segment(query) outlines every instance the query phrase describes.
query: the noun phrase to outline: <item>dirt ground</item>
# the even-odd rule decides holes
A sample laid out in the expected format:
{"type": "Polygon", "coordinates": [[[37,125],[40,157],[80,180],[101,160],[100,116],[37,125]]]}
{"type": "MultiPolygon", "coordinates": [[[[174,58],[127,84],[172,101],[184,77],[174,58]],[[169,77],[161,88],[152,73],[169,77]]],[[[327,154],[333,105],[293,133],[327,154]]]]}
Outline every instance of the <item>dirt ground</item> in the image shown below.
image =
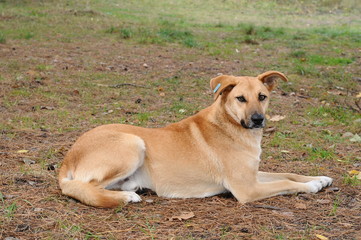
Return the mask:
{"type": "MultiPolygon", "coordinates": [[[[183,101],[200,109],[211,103],[212,99],[208,84],[209,79],[220,73],[239,74],[245,69],[254,75],[259,74],[259,68],[252,68],[253,60],[245,61],[224,60],[204,54],[198,50],[168,46],[140,45],[94,39],[69,43],[28,41],[26,45],[16,40],[0,45],[0,56],[7,59],[9,65],[0,67],[4,80],[1,81],[0,104],[1,117],[4,125],[0,136],[0,158],[1,226],[0,239],[301,239],[320,239],[324,236],[330,239],[360,239],[361,225],[361,185],[353,186],[344,182],[343,175],[353,166],[337,161],[323,160],[312,162],[302,160],[303,152],[299,151],[286,152],[280,147],[269,145],[275,133],[266,133],[263,141],[264,154],[261,170],[310,174],[314,171],[334,178],[334,185],[316,194],[301,194],[275,197],[243,205],[238,203],[233,196],[227,194],[201,199],[169,199],[158,197],[153,192],[145,191],[141,193],[142,203],[130,204],[118,209],[98,209],[86,206],[68,197],[62,196],[56,180],[58,169],[64,155],[75,140],[81,133],[102,123],[122,121],[149,127],[159,127],[192,114],[178,115],[168,112],[152,116],[145,122],[132,117],[133,113],[155,112],[177,99],[179,92],[185,92],[183,101]],[[95,84],[115,84],[117,76],[131,84],[117,89],[102,87],[95,84]],[[161,81],[177,75],[181,82],[172,87],[161,81]],[[112,108],[113,101],[123,103],[120,107],[112,108]],[[63,110],[69,113],[65,117],[55,111],[63,110]],[[40,65],[52,65],[51,69],[36,67],[40,65]],[[86,86],[88,80],[96,85],[86,86]],[[106,80],[113,75],[113,80],[106,80]],[[203,81],[194,82],[195,78],[203,81]]],[[[320,100],[302,97],[300,92],[292,95],[279,88],[272,95],[270,114],[292,115],[301,118],[305,108],[320,105],[320,100]]],[[[284,124],[270,122],[267,128],[286,129],[293,132],[321,131],[323,127],[315,126],[313,130],[306,126],[293,125],[285,119],[284,124]]],[[[336,146],[337,155],[350,154],[361,156],[359,145],[340,145],[336,146]]],[[[331,130],[337,132],[338,126],[332,126],[331,130]]]]}

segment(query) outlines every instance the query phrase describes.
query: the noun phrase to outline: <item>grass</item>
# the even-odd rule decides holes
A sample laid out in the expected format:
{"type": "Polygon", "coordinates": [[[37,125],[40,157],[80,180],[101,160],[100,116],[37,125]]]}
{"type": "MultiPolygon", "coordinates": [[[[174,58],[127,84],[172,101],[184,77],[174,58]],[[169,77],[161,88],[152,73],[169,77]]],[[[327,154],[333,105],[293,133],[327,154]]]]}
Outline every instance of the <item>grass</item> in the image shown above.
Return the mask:
{"type": "Polygon", "coordinates": [[[47,71],[52,69],[54,67],[50,65],[41,64],[36,66],[36,70],[41,71],[47,71]]]}
{"type": "Polygon", "coordinates": [[[342,107],[333,107],[321,106],[319,107],[311,108],[308,110],[308,114],[316,118],[318,117],[318,123],[324,123],[324,125],[331,125],[335,124],[336,121],[337,124],[346,125],[352,125],[353,123],[359,116],[352,111],[349,110],[342,107]]]}
{"type": "Polygon", "coordinates": [[[120,34],[121,38],[126,39],[131,38],[133,34],[132,30],[131,29],[123,28],[121,29],[120,30],[120,34]]]}
{"type": "Polygon", "coordinates": [[[171,24],[162,24],[156,28],[147,28],[143,27],[133,28],[117,28],[112,26],[104,31],[111,34],[118,33],[121,39],[126,39],[133,40],[139,43],[144,44],[156,44],[177,43],[181,44],[187,47],[197,47],[198,45],[197,40],[196,42],[194,35],[190,31],[184,30],[178,30],[178,26],[171,24]]]}
{"type": "Polygon", "coordinates": [[[336,215],[341,202],[340,198],[338,196],[333,202],[333,204],[329,214],[330,216],[334,216],[336,215]]]}
{"type": "Polygon", "coordinates": [[[327,229],[344,229],[333,232],[334,238],[356,237],[353,229],[343,222],[355,222],[355,212],[347,199],[359,199],[360,181],[343,171],[359,165],[359,143],[341,137],[346,132],[359,133],[360,125],[356,122],[361,116],[355,104],[357,93],[361,91],[357,78],[361,76],[359,53],[361,34],[360,10],[358,5],[352,0],[322,1],[225,1],[158,1],[145,0],[140,3],[120,0],[98,1],[81,0],[39,1],[18,1],[2,0],[0,4],[0,86],[0,134],[1,144],[0,155],[7,160],[0,163],[1,197],[0,221],[3,226],[0,237],[92,239],[142,238],[207,239],[245,238],[284,239],[311,239],[317,234],[327,235],[327,229]],[[143,199],[152,201],[122,206],[115,210],[95,209],[87,207],[61,195],[56,181],[58,169],[49,168],[49,163],[58,167],[70,146],[82,132],[101,124],[121,123],[147,127],[160,127],[187,117],[213,103],[208,81],[219,73],[237,75],[256,75],[271,69],[283,72],[290,78],[290,83],[280,83],[272,94],[270,115],[287,115],[281,122],[269,122],[268,127],[275,127],[275,132],[264,137],[261,167],[272,171],[331,176],[335,179],[334,186],[340,188],[339,195],[329,191],[313,194],[277,197],[255,203],[289,209],[296,217],[282,215],[284,211],[255,208],[251,205],[238,205],[232,197],[215,197],[203,199],[164,199],[145,192],[143,199]],[[167,221],[173,215],[178,215],[180,211],[193,211],[196,217],[187,222],[167,221]],[[23,222],[29,223],[31,231],[13,232],[23,222]],[[294,201],[306,202],[307,210],[299,210],[294,207],[294,201]],[[36,161],[31,165],[23,164],[23,157],[36,161]],[[330,204],[319,204],[317,199],[330,199],[330,204]],[[115,88],[109,86],[125,83],[130,84],[115,88]],[[25,154],[16,153],[20,149],[30,150],[25,154]]]}
{"type": "Polygon", "coordinates": [[[351,64],[354,60],[346,58],[337,58],[325,56],[317,55],[311,55],[308,60],[310,64],[323,65],[333,66],[338,65],[346,65],[351,64]]]}
{"type": "Polygon", "coordinates": [[[0,33],[0,44],[5,44],[6,43],[6,39],[5,35],[1,32],[0,33]]]}
{"type": "Polygon", "coordinates": [[[335,159],[335,155],[336,156],[333,150],[332,150],[321,148],[314,147],[309,150],[309,155],[308,159],[312,161],[315,160],[331,160],[335,159]]]}
{"type": "Polygon", "coordinates": [[[356,175],[352,176],[351,176],[347,174],[345,174],[343,179],[343,183],[347,185],[354,186],[356,186],[361,185],[361,180],[357,178],[357,176],[356,175]]]}
{"type": "Polygon", "coordinates": [[[3,207],[5,211],[5,216],[10,219],[13,218],[13,217],[15,213],[18,208],[18,204],[17,206],[16,202],[11,203],[10,205],[4,206],[3,207]]]}
{"type": "Polygon", "coordinates": [[[154,232],[155,230],[156,232],[156,228],[153,224],[152,226],[147,220],[144,225],[140,226],[139,225],[139,230],[144,233],[145,237],[146,235],[148,239],[156,239],[154,232]]]}
{"type": "Polygon", "coordinates": [[[25,33],[20,33],[18,37],[18,38],[28,40],[34,37],[35,35],[34,33],[30,32],[23,32],[25,33]]]}

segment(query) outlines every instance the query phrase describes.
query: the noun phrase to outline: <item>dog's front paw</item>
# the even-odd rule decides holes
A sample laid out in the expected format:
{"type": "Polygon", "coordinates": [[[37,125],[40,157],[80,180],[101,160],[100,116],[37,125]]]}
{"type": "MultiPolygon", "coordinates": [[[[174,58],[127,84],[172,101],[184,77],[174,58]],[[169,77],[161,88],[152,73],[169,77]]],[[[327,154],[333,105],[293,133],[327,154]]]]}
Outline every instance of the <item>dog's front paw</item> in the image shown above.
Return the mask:
{"type": "Polygon", "coordinates": [[[131,191],[122,191],[123,194],[125,194],[126,200],[127,203],[132,202],[141,202],[142,200],[140,196],[136,193],[131,191]]]}
{"type": "Polygon", "coordinates": [[[307,190],[308,188],[307,192],[310,193],[316,193],[321,190],[323,186],[322,187],[322,182],[319,180],[313,180],[311,181],[310,181],[304,184],[308,185],[307,186],[307,190]]]}
{"type": "Polygon", "coordinates": [[[321,181],[322,187],[327,187],[331,185],[333,181],[333,179],[329,177],[325,176],[320,176],[319,179],[320,183],[321,181]]]}
{"type": "Polygon", "coordinates": [[[312,193],[316,193],[319,191],[323,188],[331,185],[333,181],[333,179],[329,177],[323,176],[318,176],[320,177],[316,177],[316,179],[308,182],[306,184],[308,188],[308,191],[306,191],[312,193]]]}

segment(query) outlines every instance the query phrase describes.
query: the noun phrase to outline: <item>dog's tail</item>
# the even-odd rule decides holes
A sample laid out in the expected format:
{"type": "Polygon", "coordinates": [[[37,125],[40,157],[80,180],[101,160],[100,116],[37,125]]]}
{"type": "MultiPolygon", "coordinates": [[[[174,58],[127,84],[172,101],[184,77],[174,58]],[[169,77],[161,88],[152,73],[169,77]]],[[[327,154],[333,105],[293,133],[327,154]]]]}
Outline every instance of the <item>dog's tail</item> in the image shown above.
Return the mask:
{"type": "Polygon", "coordinates": [[[92,182],[86,182],[79,180],[73,178],[65,163],[60,169],[59,176],[59,184],[63,194],[71,197],[80,201],[85,204],[96,207],[105,208],[112,208],[124,205],[130,201],[137,202],[141,200],[139,196],[135,192],[119,191],[113,191],[105,189],[100,186],[98,186],[92,182]]]}

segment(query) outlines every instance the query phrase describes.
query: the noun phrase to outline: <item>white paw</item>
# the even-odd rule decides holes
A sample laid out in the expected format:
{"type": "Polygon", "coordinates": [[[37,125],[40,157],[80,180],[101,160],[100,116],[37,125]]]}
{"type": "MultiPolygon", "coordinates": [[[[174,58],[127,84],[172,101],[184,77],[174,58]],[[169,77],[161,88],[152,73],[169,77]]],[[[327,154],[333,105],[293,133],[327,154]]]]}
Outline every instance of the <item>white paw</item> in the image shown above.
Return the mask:
{"type": "Polygon", "coordinates": [[[323,186],[322,185],[321,181],[317,180],[313,180],[311,181],[304,184],[306,184],[308,188],[308,192],[311,193],[316,193],[321,190],[323,186]]]}
{"type": "Polygon", "coordinates": [[[333,179],[329,177],[325,176],[320,176],[319,179],[322,185],[322,187],[326,187],[331,185],[333,181],[333,179]]]}
{"type": "Polygon", "coordinates": [[[125,194],[127,200],[125,201],[130,202],[141,202],[142,199],[141,198],[137,193],[130,191],[122,191],[123,194],[125,194]]]}

